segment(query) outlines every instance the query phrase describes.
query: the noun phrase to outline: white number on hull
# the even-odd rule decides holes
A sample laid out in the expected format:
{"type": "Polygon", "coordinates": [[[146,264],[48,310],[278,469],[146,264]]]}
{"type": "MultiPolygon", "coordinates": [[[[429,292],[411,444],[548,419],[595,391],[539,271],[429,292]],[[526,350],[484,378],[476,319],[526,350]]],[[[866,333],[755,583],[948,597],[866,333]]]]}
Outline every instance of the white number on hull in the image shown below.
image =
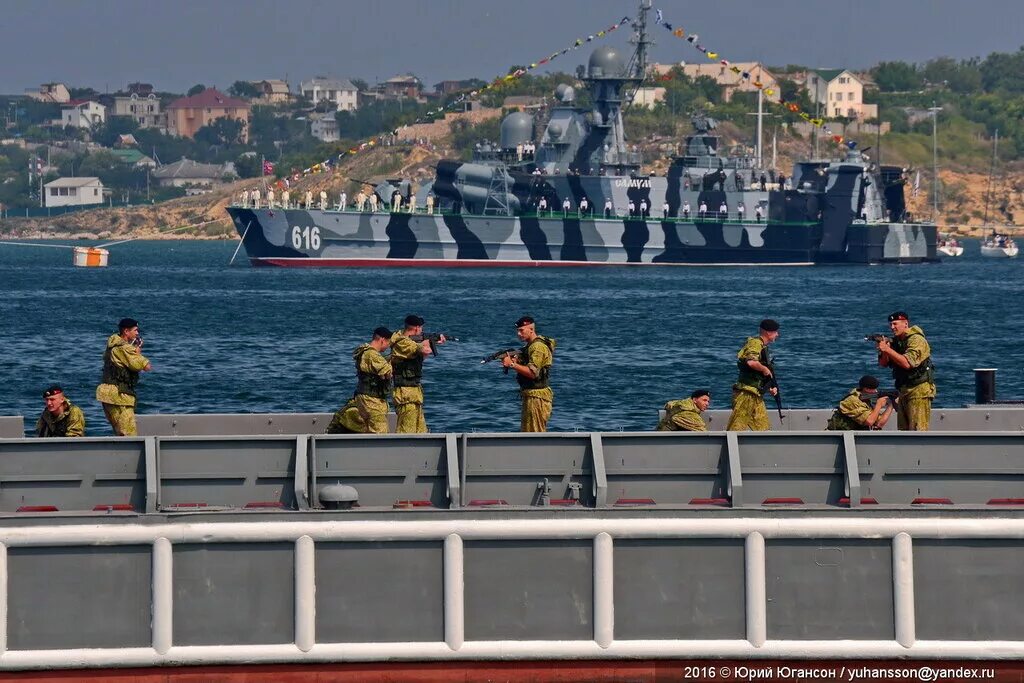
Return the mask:
{"type": "Polygon", "coordinates": [[[291,239],[293,247],[298,250],[304,248],[314,250],[319,250],[321,243],[320,230],[317,226],[301,228],[298,225],[292,228],[292,235],[291,239]]]}

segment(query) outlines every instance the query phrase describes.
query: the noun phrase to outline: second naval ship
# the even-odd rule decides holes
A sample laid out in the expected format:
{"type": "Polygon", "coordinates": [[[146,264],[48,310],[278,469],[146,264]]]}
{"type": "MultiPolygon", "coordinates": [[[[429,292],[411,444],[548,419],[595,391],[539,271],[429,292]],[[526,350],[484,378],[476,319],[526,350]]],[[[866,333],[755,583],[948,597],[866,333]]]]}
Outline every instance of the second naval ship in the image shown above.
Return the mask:
{"type": "Polygon", "coordinates": [[[510,113],[501,123],[500,144],[480,146],[471,161],[441,160],[433,180],[414,191],[410,179],[389,179],[372,188],[382,206],[398,209],[376,213],[363,206],[304,208],[245,203],[227,208],[252,264],[283,266],[536,266],[647,264],[781,264],[923,262],[937,260],[937,229],[933,223],[910,222],[904,198],[905,174],[901,167],[875,165],[857,148],[844,148],[843,160],[798,162],[789,178],[765,167],[743,148],[725,149],[714,120],[699,113],[693,117],[694,128],[662,177],[641,172],[642,156],[628,143],[622,114],[646,73],[646,7],[642,5],[634,25],[636,49],[630,54],[608,45],[597,48],[575,75],[589,90],[589,107],[577,106],[575,89],[564,83],[555,91],[556,103],[540,121],[525,112],[510,113]]]}

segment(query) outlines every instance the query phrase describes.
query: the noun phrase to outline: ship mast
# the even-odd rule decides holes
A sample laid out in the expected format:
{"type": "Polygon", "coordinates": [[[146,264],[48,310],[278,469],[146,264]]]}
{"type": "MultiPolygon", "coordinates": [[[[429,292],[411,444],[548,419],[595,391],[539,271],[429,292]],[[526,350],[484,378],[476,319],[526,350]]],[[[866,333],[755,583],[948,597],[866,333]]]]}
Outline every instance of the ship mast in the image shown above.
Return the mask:
{"type": "Polygon", "coordinates": [[[630,106],[646,75],[647,65],[647,50],[656,43],[648,37],[647,26],[648,13],[652,7],[652,0],[640,0],[637,16],[633,22],[634,32],[629,41],[636,46],[630,61],[627,71],[632,78],[636,79],[636,85],[625,94],[624,103],[626,107],[630,106]]]}

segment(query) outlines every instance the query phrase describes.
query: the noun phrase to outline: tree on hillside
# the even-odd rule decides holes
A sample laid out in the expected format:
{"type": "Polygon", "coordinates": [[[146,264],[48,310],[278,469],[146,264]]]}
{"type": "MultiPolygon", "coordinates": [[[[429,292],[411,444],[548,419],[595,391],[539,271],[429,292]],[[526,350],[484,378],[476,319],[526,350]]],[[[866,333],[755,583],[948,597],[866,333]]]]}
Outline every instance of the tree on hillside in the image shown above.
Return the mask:
{"type": "Polygon", "coordinates": [[[958,62],[952,58],[940,57],[927,62],[920,71],[926,81],[934,85],[942,84],[948,87],[953,91],[959,93],[974,93],[982,88],[982,77],[978,59],[958,62]]]}
{"type": "Polygon", "coordinates": [[[69,87],[68,90],[69,94],[72,99],[93,100],[101,94],[93,88],[89,87],[69,87]]]}
{"type": "Polygon", "coordinates": [[[120,135],[129,134],[135,134],[139,127],[135,120],[129,116],[116,116],[112,115],[107,117],[105,122],[93,131],[93,141],[98,143],[106,147],[112,147],[118,140],[120,135]]]}
{"type": "Polygon", "coordinates": [[[235,97],[255,99],[261,96],[259,88],[251,82],[238,80],[233,83],[228,89],[228,94],[235,97]]]}
{"type": "Polygon", "coordinates": [[[207,89],[205,85],[200,83],[193,86],[187,91],[187,96],[193,96],[202,92],[207,89]]]}
{"type": "Polygon", "coordinates": [[[1000,90],[1011,93],[1024,93],[1024,46],[1015,53],[992,53],[980,64],[981,78],[985,90],[990,92],[1000,90]]]}
{"type": "Polygon", "coordinates": [[[197,143],[213,146],[227,146],[240,143],[244,126],[243,121],[227,117],[222,117],[209,124],[198,129],[195,134],[194,138],[197,143]]]}
{"type": "Polygon", "coordinates": [[[923,85],[923,78],[914,65],[899,61],[883,61],[873,68],[871,73],[879,89],[883,92],[899,92],[917,90],[923,85]]]}
{"type": "Polygon", "coordinates": [[[369,84],[365,80],[361,79],[351,79],[351,83],[356,87],[359,92],[364,92],[369,90],[369,84]]]}

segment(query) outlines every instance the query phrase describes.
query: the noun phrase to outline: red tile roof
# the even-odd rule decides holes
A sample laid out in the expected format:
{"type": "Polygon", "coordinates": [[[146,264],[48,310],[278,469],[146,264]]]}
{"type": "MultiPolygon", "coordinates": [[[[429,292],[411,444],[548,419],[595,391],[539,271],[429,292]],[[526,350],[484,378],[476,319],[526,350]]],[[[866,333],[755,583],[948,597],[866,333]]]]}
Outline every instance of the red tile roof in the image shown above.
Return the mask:
{"type": "Polygon", "coordinates": [[[231,97],[213,88],[209,88],[191,97],[185,97],[174,101],[168,105],[166,109],[207,108],[250,108],[250,103],[244,100],[231,97]]]}

